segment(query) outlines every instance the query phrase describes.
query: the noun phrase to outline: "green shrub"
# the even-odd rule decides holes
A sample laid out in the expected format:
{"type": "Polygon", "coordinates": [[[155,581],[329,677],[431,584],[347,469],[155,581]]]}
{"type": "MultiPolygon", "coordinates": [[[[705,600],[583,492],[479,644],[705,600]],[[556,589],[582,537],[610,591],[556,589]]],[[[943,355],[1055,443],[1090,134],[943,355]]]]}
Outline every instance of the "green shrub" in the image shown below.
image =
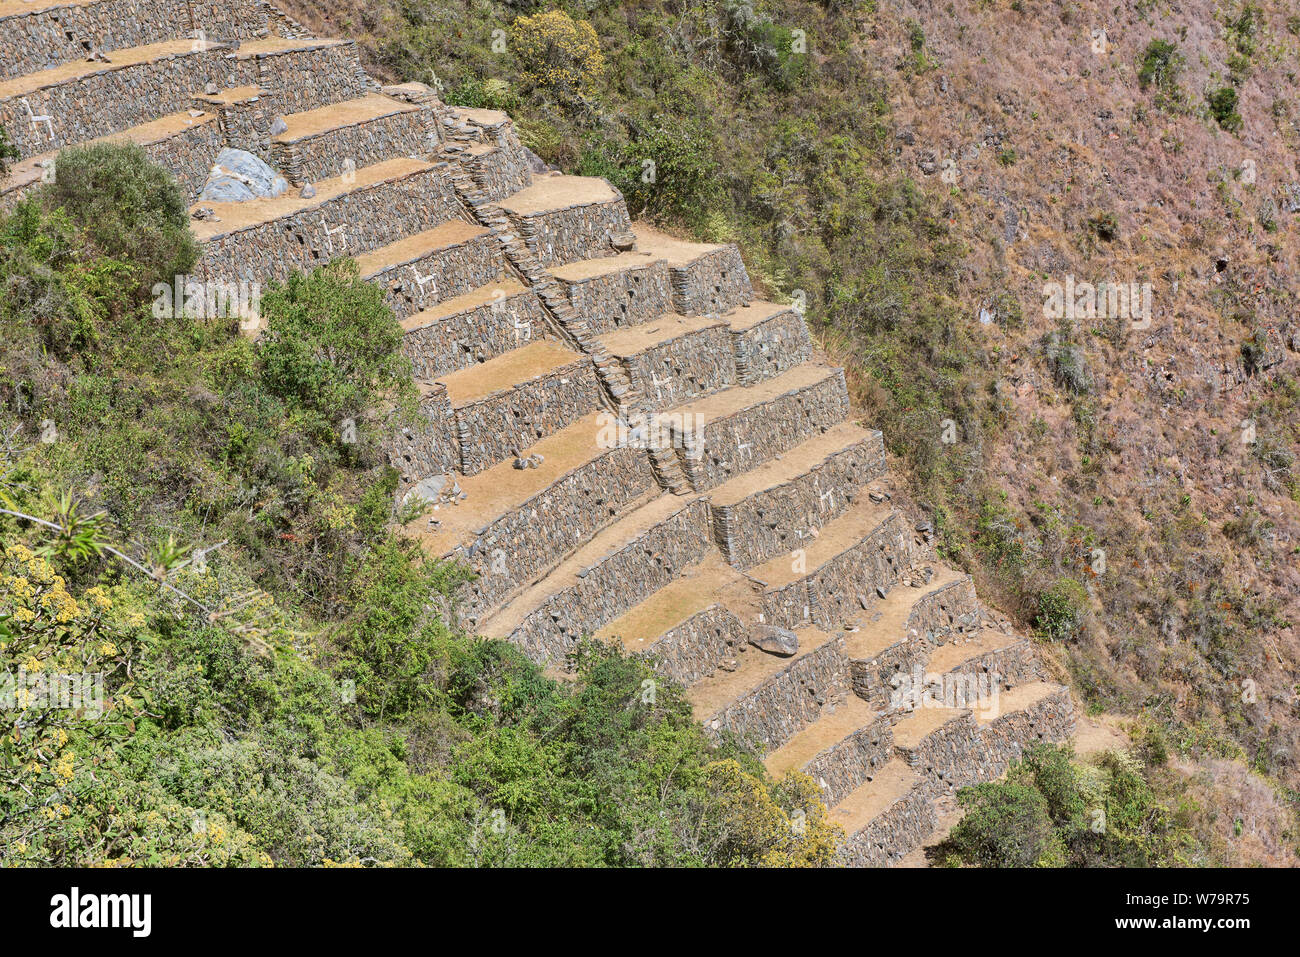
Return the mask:
{"type": "Polygon", "coordinates": [[[1243,122],[1241,115],[1237,110],[1238,102],[1238,94],[1235,88],[1228,86],[1224,86],[1208,92],[1206,98],[1211,114],[1224,130],[1230,132],[1237,132],[1242,128],[1243,122]]]}
{"type": "Polygon", "coordinates": [[[1082,624],[1087,606],[1087,592],[1080,583],[1071,578],[1062,578],[1039,594],[1037,615],[1035,625],[1040,635],[1049,640],[1068,640],[1074,638],[1082,624]]]}
{"type": "Polygon", "coordinates": [[[54,181],[43,186],[39,197],[47,209],[63,208],[95,249],[105,257],[133,265],[140,286],[147,290],[157,283],[171,283],[175,276],[188,273],[200,257],[200,247],[190,230],[188,210],[184,195],[172,175],[149,160],[142,147],[134,144],[108,143],[74,147],[61,151],[56,160],[54,181]]]}
{"type": "Polygon", "coordinates": [[[0,178],[3,178],[8,173],[9,165],[9,161],[20,158],[20,154],[16,147],[12,144],[3,128],[0,128],[0,178]]]}
{"type": "Polygon", "coordinates": [[[361,280],[355,260],[337,260],[306,275],[296,273],[285,282],[273,285],[263,296],[261,306],[268,328],[256,347],[267,388],[339,429],[347,418],[355,418],[382,396],[412,393],[409,362],[400,353],[402,332],[378,285],[361,280]]]}
{"type": "Polygon", "coordinates": [[[940,847],[940,855],[954,863],[983,867],[1032,867],[1052,855],[1055,839],[1048,801],[1023,773],[1002,782],[989,782],[959,791],[958,800],[966,813],[940,847]]]}
{"type": "Polygon", "coordinates": [[[1177,100],[1179,95],[1178,80],[1184,61],[1182,55],[1178,53],[1176,44],[1162,39],[1152,39],[1147,46],[1139,62],[1138,75],[1140,87],[1145,90],[1154,87],[1159,98],[1172,102],[1177,100]]]}
{"type": "Polygon", "coordinates": [[[622,192],[634,217],[645,215],[668,217],[695,225],[702,224],[720,203],[722,192],[715,156],[715,145],[696,124],[656,115],[652,125],[643,126],[632,141],[621,144],[603,143],[590,145],[581,157],[577,172],[581,175],[605,176],[622,192]]]}

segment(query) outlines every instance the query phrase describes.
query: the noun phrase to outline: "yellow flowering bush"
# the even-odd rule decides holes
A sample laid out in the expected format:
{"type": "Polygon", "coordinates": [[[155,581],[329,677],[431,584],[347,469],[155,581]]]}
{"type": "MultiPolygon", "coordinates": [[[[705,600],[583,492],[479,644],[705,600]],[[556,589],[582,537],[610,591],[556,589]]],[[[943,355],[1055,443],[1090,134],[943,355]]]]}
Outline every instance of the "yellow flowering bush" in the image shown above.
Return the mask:
{"type": "Polygon", "coordinates": [[[605,71],[605,60],[594,29],[589,22],[573,20],[565,11],[554,10],[530,16],[521,16],[512,25],[514,52],[521,66],[521,78],[531,86],[550,90],[563,95],[589,95],[605,71]]]}

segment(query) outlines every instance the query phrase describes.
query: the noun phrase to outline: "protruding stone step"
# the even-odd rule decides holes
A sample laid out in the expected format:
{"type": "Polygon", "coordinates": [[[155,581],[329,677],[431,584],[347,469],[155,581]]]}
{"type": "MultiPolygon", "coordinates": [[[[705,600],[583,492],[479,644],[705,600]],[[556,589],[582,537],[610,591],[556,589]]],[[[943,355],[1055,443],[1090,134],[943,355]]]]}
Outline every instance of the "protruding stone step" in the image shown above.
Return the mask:
{"type": "Polygon", "coordinates": [[[716,540],[727,559],[739,568],[749,568],[804,546],[811,533],[844,513],[860,494],[862,487],[885,472],[885,460],[882,433],[845,422],[807,440],[780,456],[719,486],[709,494],[716,540]]]}
{"type": "Polygon", "coordinates": [[[531,186],[500,201],[500,205],[506,212],[538,262],[545,268],[616,253],[609,236],[629,230],[630,223],[622,195],[603,178],[551,175],[536,179],[531,186]]]}
{"type": "Polygon", "coordinates": [[[753,289],[736,245],[694,243],[669,236],[639,222],[635,227],[636,251],[666,260],[672,277],[675,311],[685,315],[723,314],[739,306],[747,305],[753,299],[753,289]]]}
{"type": "Polygon", "coordinates": [[[702,561],[690,567],[684,574],[597,632],[597,638],[619,642],[629,652],[649,656],[660,673],[687,686],[716,672],[720,664],[738,659],[745,649],[760,608],[754,582],[726,564],[716,552],[710,551],[702,561]]]}
{"type": "Polygon", "coordinates": [[[910,563],[913,545],[907,524],[901,514],[862,499],[842,515],[805,540],[806,544],[784,556],[779,556],[749,570],[750,576],[764,583],[764,612],[767,622],[787,629],[812,624],[830,630],[863,619],[883,594],[887,595],[910,563]]]}
{"type": "MultiPolygon", "coordinates": [[[[175,176],[185,192],[191,199],[195,198],[206,182],[212,161],[223,148],[222,132],[214,113],[185,110],[174,114],[98,138],[91,142],[131,142],[141,146],[152,161],[161,165],[175,176]]],[[[43,179],[57,175],[53,167],[57,150],[28,158],[12,166],[7,177],[0,182],[0,210],[9,209],[43,179]]]]}
{"type": "Polygon", "coordinates": [[[283,117],[285,130],[271,137],[271,164],[294,185],[299,186],[343,175],[397,157],[424,157],[438,148],[436,116],[433,111],[378,93],[371,93],[354,100],[330,104],[283,117]]]}
{"type": "Polygon", "coordinates": [[[892,732],[888,719],[878,716],[872,708],[856,696],[849,695],[843,703],[823,713],[817,720],[792,737],[786,744],[766,758],[765,765],[773,775],[779,777],[791,771],[800,771],[809,775],[821,787],[823,799],[828,807],[835,805],[875,774],[879,768],[894,757],[892,732]]]}
{"type": "Polygon", "coordinates": [[[208,41],[172,40],[113,51],[107,62],[80,60],[0,81],[0,125],[23,159],[109,135],[185,110],[192,105],[194,92],[201,91],[208,81],[223,87],[234,86],[231,66],[224,60],[224,46],[208,41]]]}
{"type": "Polygon", "coordinates": [[[550,336],[549,320],[533,290],[512,279],[502,277],[498,281],[444,301],[402,320],[404,353],[411,361],[415,378],[432,379],[474,365],[550,336]]]}
{"type": "Polygon", "coordinates": [[[541,340],[511,351],[480,364],[445,375],[438,380],[445,388],[455,419],[460,448],[462,475],[473,475],[522,451],[595,411],[600,407],[599,386],[595,369],[587,357],[552,340],[541,340]]]}
{"type": "Polygon", "coordinates": [[[684,317],[669,313],[652,322],[617,330],[600,337],[601,345],[621,362],[633,386],[643,394],[652,408],[665,409],[733,387],[736,382],[735,366],[726,325],[721,321],[704,317],[684,317]]]}
{"type": "Polygon", "coordinates": [[[383,285],[388,303],[400,320],[441,302],[494,283],[505,271],[501,250],[487,229],[459,220],[454,220],[356,257],[362,276],[383,285]]]}
{"type": "Polygon", "coordinates": [[[751,385],[780,374],[812,359],[813,350],[808,328],[802,316],[791,307],[765,302],[757,302],[736,309],[727,315],[731,333],[739,384],[751,385]]]}
{"type": "Polygon", "coordinates": [[[551,269],[551,274],[561,285],[574,312],[587,322],[592,332],[599,334],[654,321],[673,311],[672,280],[666,260],[641,252],[627,252],[593,259],[585,259],[551,269]]]}
{"type": "Polygon", "coordinates": [[[194,235],[206,244],[199,270],[212,278],[258,280],[286,278],[294,269],[307,270],[341,256],[355,256],[384,248],[393,235],[414,235],[457,220],[460,209],[446,176],[436,165],[412,158],[395,158],[320,182],[309,198],[291,188],[279,196],[238,202],[201,202],[195,205],[212,210],[213,218],[194,222],[194,235]]]}
{"type": "Polygon", "coordinates": [[[850,406],[842,369],[807,363],[758,385],[731,389],[675,408],[661,415],[673,437],[672,445],[677,451],[687,477],[698,492],[713,488],[786,452],[805,441],[845,421],[850,406]]]}
{"type": "Polygon", "coordinates": [[[848,696],[847,660],[843,656],[843,638],[810,627],[797,630],[799,649],[793,657],[779,657],[750,646],[737,660],[734,670],[721,670],[689,687],[687,694],[695,713],[707,730],[716,733],[731,732],[764,755],[781,747],[800,731],[817,720],[826,709],[844,702],[848,696]]]}
{"type": "Polygon", "coordinates": [[[860,623],[858,630],[849,636],[846,649],[850,659],[855,693],[879,710],[895,710],[890,699],[897,690],[895,679],[903,679],[924,667],[934,649],[953,637],[975,632],[980,626],[980,608],[969,576],[940,566],[929,583],[921,588],[901,586],[889,592],[860,623]]]}
{"type": "Polygon", "coordinates": [[[415,520],[406,530],[434,557],[460,559],[478,572],[479,579],[466,585],[457,607],[463,625],[471,629],[515,592],[530,585],[600,531],[626,513],[633,503],[656,491],[654,477],[644,454],[635,449],[599,446],[597,414],[589,415],[520,452],[530,466],[520,469],[508,460],[469,477],[451,473],[438,482],[444,489],[455,483],[462,493],[415,520]]]}
{"type": "Polygon", "coordinates": [[[702,560],[711,548],[707,525],[707,506],[704,501],[660,493],[595,536],[584,547],[481,625],[481,634],[510,639],[537,662],[561,662],[581,636],[594,633],[678,577],[690,567],[702,560]]]}
{"type": "Polygon", "coordinates": [[[856,867],[882,867],[895,863],[920,844],[934,830],[936,822],[933,802],[928,798],[923,780],[902,761],[895,759],[886,763],[870,781],[861,785],[830,811],[830,819],[844,828],[847,838],[837,851],[837,864],[856,867]]]}

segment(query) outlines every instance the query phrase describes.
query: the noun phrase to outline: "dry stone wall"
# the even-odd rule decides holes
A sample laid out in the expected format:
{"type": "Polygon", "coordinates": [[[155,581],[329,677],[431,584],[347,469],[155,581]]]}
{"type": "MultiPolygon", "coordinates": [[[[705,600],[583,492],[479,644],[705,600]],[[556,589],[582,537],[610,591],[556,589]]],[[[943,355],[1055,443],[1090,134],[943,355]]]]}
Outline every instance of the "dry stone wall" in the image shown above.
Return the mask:
{"type": "Polygon", "coordinates": [[[562,279],[571,308],[586,321],[593,334],[604,334],[617,328],[650,322],[672,311],[673,307],[671,275],[665,260],[653,260],[641,264],[633,263],[624,268],[581,279],[562,279]]]}
{"type": "Polygon", "coordinates": [[[365,277],[381,284],[385,288],[386,301],[400,320],[447,300],[496,282],[505,270],[504,260],[494,238],[484,231],[467,239],[381,267],[365,277]]]}
{"type": "Polygon", "coordinates": [[[829,807],[836,805],[858,787],[872,778],[879,768],[893,757],[893,741],[891,724],[888,718],[880,717],[859,729],[818,755],[801,769],[822,787],[823,799],[829,807]]]}
{"type": "Polygon", "coordinates": [[[231,280],[285,279],[295,270],[308,270],[339,256],[354,255],[373,250],[391,241],[393,236],[421,232],[456,218],[461,210],[443,172],[435,166],[412,174],[404,174],[352,190],[292,214],[213,237],[206,243],[199,270],[209,277],[231,280]]]}
{"type": "Polygon", "coordinates": [[[746,653],[762,654],[747,644],[749,628],[721,603],[716,603],[693,615],[660,636],[645,653],[661,674],[688,686],[715,673],[720,666],[738,660],[746,653]]]}
{"type": "Polygon", "coordinates": [[[92,48],[108,54],[118,50],[190,37],[199,28],[208,41],[229,41],[265,35],[268,22],[264,5],[256,0],[234,0],[225,4],[179,3],[175,0],[101,0],[87,3],[70,2],[38,10],[24,11],[0,17],[0,78],[21,76],[84,59],[92,48]]]}
{"type": "Polygon", "coordinates": [[[987,723],[981,729],[981,748],[967,760],[976,766],[966,773],[980,775],[980,780],[990,780],[1003,774],[1013,761],[1020,759],[1027,747],[1037,743],[1050,743],[1064,741],[1074,736],[1076,729],[1076,719],[1068,688],[1060,687],[1025,709],[1010,711],[987,723]]]}
{"type": "Polygon", "coordinates": [[[675,447],[685,473],[697,491],[710,489],[783,453],[811,437],[844,421],[850,408],[843,370],[835,370],[833,374],[810,384],[720,418],[704,422],[702,427],[693,422],[671,422],[675,447]]]}
{"type": "Polygon", "coordinates": [[[527,382],[457,407],[455,411],[461,454],[460,472],[465,475],[473,475],[532,446],[540,439],[559,431],[580,418],[596,410],[600,404],[600,387],[594,367],[585,356],[578,356],[570,363],[527,382]]]}
{"type": "Polygon", "coordinates": [[[611,237],[631,233],[631,223],[621,195],[616,193],[615,198],[607,202],[579,204],[568,207],[523,215],[511,213],[511,217],[530,250],[543,267],[554,267],[582,260],[615,255],[611,237]]]}
{"type": "Polygon", "coordinates": [[[685,315],[721,314],[739,306],[749,305],[753,297],[753,290],[737,246],[722,246],[686,265],[673,266],[671,270],[676,310],[685,315]]]}
{"type": "Polygon", "coordinates": [[[918,786],[911,789],[893,802],[864,828],[849,836],[837,851],[836,863],[848,867],[883,867],[895,863],[920,844],[938,826],[934,806],[922,787],[918,786]]]}
{"type": "Polygon", "coordinates": [[[24,158],[117,133],[169,114],[182,112],[193,106],[195,90],[202,90],[209,80],[223,86],[232,69],[224,58],[225,49],[217,48],[196,51],[186,50],[153,61],[114,68],[110,63],[81,78],[51,83],[40,88],[0,99],[0,125],[24,158]],[[49,118],[49,122],[33,120],[32,116],[49,118]]]}
{"type": "Polygon", "coordinates": [[[347,126],[288,142],[276,140],[270,144],[271,164],[296,186],[318,182],[398,156],[424,156],[438,149],[436,114],[430,108],[393,113],[364,123],[347,126]]]}
{"type": "Polygon", "coordinates": [[[478,571],[481,577],[464,590],[458,611],[463,626],[471,629],[509,596],[614,520],[627,506],[656,486],[647,456],[635,449],[616,448],[573,470],[528,501],[480,529],[472,545],[459,548],[451,555],[478,571]]]}
{"type": "Polygon", "coordinates": [[[403,339],[402,352],[411,361],[415,378],[430,381],[440,376],[504,354],[531,341],[546,338],[549,319],[532,289],[523,289],[508,296],[502,288],[501,295],[418,325],[408,327],[403,339]]]}
{"type": "Polygon", "coordinates": [[[801,656],[752,691],[706,720],[706,728],[714,732],[728,731],[752,745],[761,755],[774,750],[820,716],[825,707],[842,702],[847,684],[847,660],[844,654],[844,637],[836,634],[816,648],[801,656]]]}
{"type": "Polygon", "coordinates": [[[527,188],[532,182],[531,170],[520,149],[512,149],[507,146],[498,146],[489,150],[465,156],[464,166],[476,184],[490,202],[498,202],[515,193],[527,188]]]}
{"type": "Polygon", "coordinates": [[[800,315],[792,310],[786,310],[746,329],[733,331],[734,360],[739,384],[750,385],[775,376],[810,360],[813,354],[812,345],[807,326],[800,315]]]}
{"type": "Polygon", "coordinates": [[[657,343],[644,350],[621,360],[629,378],[653,403],[656,408],[670,408],[736,385],[736,373],[727,328],[723,323],[718,323],[703,329],[691,331],[657,343]]]}
{"type": "Polygon", "coordinates": [[[750,568],[781,554],[787,554],[806,543],[796,535],[823,526],[845,512],[857,490],[884,473],[885,464],[882,433],[872,430],[864,440],[834,454],[793,480],[758,492],[733,504],[713,504],[715,539],[729,562],[740,568],[750,568]]]}
{"type": "Polygon", "coordinates": [[[384,448],[390,463],[400,474],[399,495],[405,494],[415,484],[425,478],[454,472],[460,464],[454,415],[444,387],[435,383],[421,398],[415,422],[401,424],[396,431],[390,433],[384,448]]]}
{"type": "Polygon", "coordinates": [[[379,86],[365,74],[360,65],[354,41],[319,41],[314,44],[284,51],[258,52],[248,56],[234,55],[234,86],[257,86],[269,91],[283,114],[301,113],[326,105],[358,98],[379,90],[379,86]]]}
{"type": "Polygon", "coordinates": [[[686,503],[667,518],[582,573],[577,584],[547,598],[538,608],[526,617],[511,639],[538,662],[561,661],[582,635],[593,633],[676,578],[681,572],[704,557],[709,547],[706,503],[701,498],[686,503]]]}

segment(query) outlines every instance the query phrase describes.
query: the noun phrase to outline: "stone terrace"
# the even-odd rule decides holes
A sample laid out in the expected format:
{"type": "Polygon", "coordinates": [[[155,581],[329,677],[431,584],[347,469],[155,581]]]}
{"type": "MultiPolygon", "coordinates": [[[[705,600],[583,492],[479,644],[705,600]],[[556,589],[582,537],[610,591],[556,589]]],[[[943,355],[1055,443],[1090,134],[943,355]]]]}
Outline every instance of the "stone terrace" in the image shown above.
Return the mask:
{"type": "Polygon", "coordinates": [[[361,71],[352,42],[312,38],[270,3],[155,0],[0,0],[0,121],[22,154],[0,187],[1,209],[48,176],[59,147],[100,138],[137,141],[196,198],[222,146],[254,151],[294,185],[276,199],[209,205],[194,229],[206,245],[200,273],[211,281],[268,280],[342,256],[356,257],[363,277],[380,285],[399,319],[421,397],[419,417],[395,430],[387,446],[405,497],[420,496],[429,506],[406,530],[430,553],[474,568],[457,611],[467,630],[513,641],[536,660],[562,672],[577,641],[591,635],[647,657],[662,674],[682,683],[705,729],[746,739],[777,775],[799,770],[811,775],[844,833],[843,865],[894,864],[938,835],[937,806],[957,787],[998,777],[1028,744],[1072,736],[1074,719],[1068,690],[1044,680],[1030,644],[978,602],[969,578],[940,565],[891,492],[881,434],[853,418],[843,371],[825,364],[797,310],[758,298],[736,246],[687,242],[630,221],[622,195],[603,179],[534,173],[508,115],[445,105],[422,84],[381,87],[361,71]]]}

